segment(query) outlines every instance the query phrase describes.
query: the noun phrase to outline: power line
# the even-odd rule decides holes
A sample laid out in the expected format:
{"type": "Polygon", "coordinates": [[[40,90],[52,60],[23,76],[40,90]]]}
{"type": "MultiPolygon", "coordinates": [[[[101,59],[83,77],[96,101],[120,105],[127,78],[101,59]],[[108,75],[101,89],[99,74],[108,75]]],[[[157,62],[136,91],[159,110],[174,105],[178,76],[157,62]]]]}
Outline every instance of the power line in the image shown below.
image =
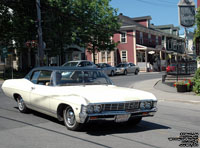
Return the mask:
{"type": "Polygon", "coordinates": [[[136,1],[147,4],[155,6],[166,7],[177,7],[177,4],[173,3],[168,3],[170,2],[166,3],[167,1],[160,1],[155,2],[143,0],[136,0],[136,1]],[[166,2],[164,3],[162,2],[166,2]],[[160,4],[160,2],[161,2],[161,3],[160,4]]]}

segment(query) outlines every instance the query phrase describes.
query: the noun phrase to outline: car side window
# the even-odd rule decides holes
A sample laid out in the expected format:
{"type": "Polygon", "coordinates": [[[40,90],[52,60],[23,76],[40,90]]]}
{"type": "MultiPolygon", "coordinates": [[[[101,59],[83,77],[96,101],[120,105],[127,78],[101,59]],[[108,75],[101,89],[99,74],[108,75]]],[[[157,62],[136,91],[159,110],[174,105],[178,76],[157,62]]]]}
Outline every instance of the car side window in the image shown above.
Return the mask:
{"type": "Polygon", "coordinates": [[[38,78],[40,74],[40,71],[37,71],[33,72],[33,73],[30,80],[31,80],[32,83],[37,84],[38,78]]]}
{"type": "Polygon", "coordinates": [[[82,61],[79,65],[79,67],[84,67],[85,65],[84,61],[83,63],[82,61]]]}
{"type": "Polygon", "coordinates": [[[93,63],[87,62],[86,61],[86,66],[91,66],[92,64],[93,63]]]}
{"type": "Polygon", "coordinates": [[[51,77],[52,71],[41,71],[38,79],[37,84],[44,85],[48,85],[46,86],[51,85],[51,77]]]}

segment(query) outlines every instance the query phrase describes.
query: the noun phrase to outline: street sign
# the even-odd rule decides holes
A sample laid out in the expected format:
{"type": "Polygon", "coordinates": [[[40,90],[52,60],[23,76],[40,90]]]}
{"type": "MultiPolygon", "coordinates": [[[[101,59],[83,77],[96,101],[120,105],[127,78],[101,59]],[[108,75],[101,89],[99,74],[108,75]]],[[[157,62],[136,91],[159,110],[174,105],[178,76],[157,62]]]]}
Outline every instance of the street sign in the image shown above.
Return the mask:
{"type": "Polygon", "coordinates": [[[195,4],[193,0],[180,0],[178,4],[179,10],[179,24],[184,27],[192,27],[195,23],[195,4]]]}

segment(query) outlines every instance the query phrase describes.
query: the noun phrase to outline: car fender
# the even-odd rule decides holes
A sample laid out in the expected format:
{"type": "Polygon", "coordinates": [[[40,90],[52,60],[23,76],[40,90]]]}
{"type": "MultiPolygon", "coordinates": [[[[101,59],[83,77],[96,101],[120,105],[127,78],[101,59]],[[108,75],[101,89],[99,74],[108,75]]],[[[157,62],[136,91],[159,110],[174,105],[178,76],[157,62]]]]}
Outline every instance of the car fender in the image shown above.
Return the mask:
{"type": "Polygon", "coordinates": [[[52,97],[50,101],[50,107],[52,111],[57,112],[58,108],[60,105],[64,105],[71,106],[74,111],[77,121],[79,121],[79,114],[81,111],[81,105],[87,105],[89,103],[87,99],[83,97],[73,94],[69,95],[62,96],[52,97]]]}
{"type": "Polygon", "coordinates": [[[17,99],[15,98],[14,97],[15,94],[19,95],[23,98],[26,103],[29,103],[29,94],[31,90],[32,83],[29,80],[25,79],[9,79],[11,80],[7,80],[3,83],[2,87],[2,91],[3,89],[4,94],[10,98],[17,99]]]}

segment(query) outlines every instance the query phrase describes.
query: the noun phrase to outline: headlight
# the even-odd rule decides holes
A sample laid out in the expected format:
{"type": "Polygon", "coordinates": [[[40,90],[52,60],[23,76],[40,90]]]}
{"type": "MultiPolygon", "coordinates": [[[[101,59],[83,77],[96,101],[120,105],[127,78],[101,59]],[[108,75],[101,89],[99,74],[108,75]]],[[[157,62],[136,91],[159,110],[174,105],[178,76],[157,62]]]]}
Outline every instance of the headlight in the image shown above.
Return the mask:
{"type": "Polygon", "coordinates": [[[101,112],[102,107],[100,106],[102,105],[95,105],[94,108],[94,112],[97,113],[101,112]]]}
{"type": "Polygon", "coordinates": [[[147,109],[151,109],[151,102],[146,102],[145,107],[147,109]]]}
{"type": "Polygon", "coordinates": [[[147,109],[151,109],[152,105],[151,102],[146,102],[148,101],[144,102],[141,102],[140,105],[140,109],[143,110],[147,109]]]}
{"type": "Polygon", "coordinates": [[[90,114],[94,113],[98,113],[102,111],[102,106],[100,105],[88,105],[87,108],[87,113],[90,114]]]}
{"type": "Polygon", "coordinates": [[[90,105],[88,105],[87,108],[87,113],[93,113],[94,111],[94,106],[90,105]]]}
{"type": "Polygon", "coordinates": [[[145,102],[141,102],[140,105],[140,109],[144,110],[145,108],[145,102]]]}

